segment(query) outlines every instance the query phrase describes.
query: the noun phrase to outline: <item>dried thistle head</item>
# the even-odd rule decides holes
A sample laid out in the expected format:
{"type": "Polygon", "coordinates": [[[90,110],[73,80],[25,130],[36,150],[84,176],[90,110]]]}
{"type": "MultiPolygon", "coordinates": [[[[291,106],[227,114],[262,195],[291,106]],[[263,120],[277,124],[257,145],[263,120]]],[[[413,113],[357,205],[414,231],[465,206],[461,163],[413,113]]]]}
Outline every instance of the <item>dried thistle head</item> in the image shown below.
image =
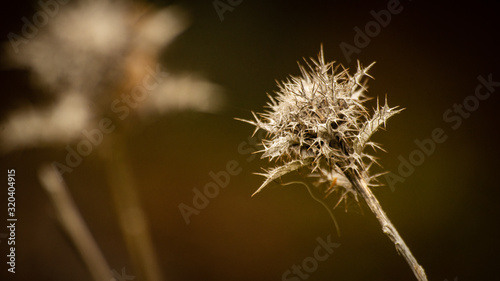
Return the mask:
{"type": "Polygon", "coordinates": [[[403,109],[388,107],[387,100],[383,106],[378,105],[371,114],[363,104],[369,99],[365,96],[366,86],[367,72],[374,63],[365,68],[358,63],[358,70],[352,75],[340,65],[334,66],[334,62],[325,63],[322,48],[316,60],[306,61],[307,67],[299,65],[301,76],[291,76],[285,82],[278,83],[279,89],[274,97],[269,96],[268,109],[263,113],[253,113],[255,120],[241,120],[257,126],[255,131],[261,129],[267,131],[267,138],[263,140],[262,158],[266,158],[277,163],[276,167],[266,170],[262,175],[267,178],[254,194],[259,192],[272,181],[284,175],[305,167],[312,176],[318,177],[316,184],[325,197],[335,191],[340,192],[339,203],[351,193],[357,201],[357,195],[346,175],[346,171],[353,171],[364,179],[369,184],[374,185],[376,176],[369,175],[368,168],[376,162],[375,157],[364,151],[366,147],[380,148],[378,144],[370,141],[371,136],[381,127],[385,126],[386,120],[403,109]]]}

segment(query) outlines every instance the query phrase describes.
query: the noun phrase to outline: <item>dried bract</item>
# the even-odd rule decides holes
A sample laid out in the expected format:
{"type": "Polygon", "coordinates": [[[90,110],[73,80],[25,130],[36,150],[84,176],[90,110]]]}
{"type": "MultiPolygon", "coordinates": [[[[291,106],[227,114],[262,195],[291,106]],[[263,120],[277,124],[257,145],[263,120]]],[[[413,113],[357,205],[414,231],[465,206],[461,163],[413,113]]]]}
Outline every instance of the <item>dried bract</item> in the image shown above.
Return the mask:
{"type": "Polygon", "coordinates": [[[379,148],[378,144],[370,141],[371,136],[380,128],[385,126],[387,119],[402,110],[395,107],[389,107],[386,100],[383,106],[378,104],[373,113],[369,112],[364,104],[368,99],[365,94],[367,89],[366,82],[368,71],[374,63],[365,68],[358,63],[358,70],[352,75],[340,65],[334,66],[334,62],[325,63],[322,49],[317,60],[306,61],[307,67],[299,65],[301,76],[291,76],[285,82],[278,83],[279,89],[274,97],[269,96],[271,101],[267,104],[268,110],[263,113],[253,114],[256,120],[241,120],[256,126],[256,130],[261,129],[266,130],[268,138],[263,140],[262,158],[276,161],[279,165],[265,172],[266,180],[254,194],[260,191],[272,181],[293,171],[303,168],[309,169],[311,175],[319,177],[317,185],[326,196],[335,191],[340,191],[341,196],[339,202],[350,194],[357,198],[350,181],[344,173],[349,170],[361,175],[368,184],[375,184],[375,176],[369,174],[368,169],[375,161],[375,157],[364,151],[367,146],[379,148]]]}

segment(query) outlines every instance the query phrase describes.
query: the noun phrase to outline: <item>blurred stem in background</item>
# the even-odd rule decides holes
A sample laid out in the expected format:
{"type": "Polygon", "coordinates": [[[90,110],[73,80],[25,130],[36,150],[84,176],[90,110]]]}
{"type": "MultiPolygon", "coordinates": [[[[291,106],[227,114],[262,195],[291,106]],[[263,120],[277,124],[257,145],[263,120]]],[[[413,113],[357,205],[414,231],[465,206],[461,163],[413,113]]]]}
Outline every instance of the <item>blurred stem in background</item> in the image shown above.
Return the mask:
{"type": "MultiPolygon", "coordinates": [[[[112,157],[107,162],[109,173],[110,188],[119,221],[135,271],[140,280],[155,281],[163,280],[160,268],[158,264],[150,234],[147,219],[140,202],[126,154],[126,146],[122,138],[114,137],[112,141],[112,157]]],[[[55,167],[47,165],[40,168],[39,177],[43,187],[48,194],[56,210],[60,222],[78,251],[93,277],[97,281],[106,281],[113,280],[112,274],[104,256],[97,245],[69,193],[63,179],[55,167]]]]}
{"type": "Polygon", "coordinates": [[[128,158],[126,154],[126,145],[124,140],[117,131],[111,141],[111,157],[107,161],[107,165],[110,190],[115,206],[121,228],[133,263],[135,267],[135,271],[140,280],[156,281],[163,280],[161,271],[157,261],[156,254],[152,242],[146,215],[141,205],[138,193],[135,184],[128,158]]]}
{"type": "Polygon", "coordinates": [[[39,178],[42,186],[49,196],[53,204],[60,222],[63,228],[75,246],[95,281],[105,281],[114,280],[109,267],[95,240],[93,238],[68,190],[63,179],[54,166],[46,165],[39,168],[39,178]]]}

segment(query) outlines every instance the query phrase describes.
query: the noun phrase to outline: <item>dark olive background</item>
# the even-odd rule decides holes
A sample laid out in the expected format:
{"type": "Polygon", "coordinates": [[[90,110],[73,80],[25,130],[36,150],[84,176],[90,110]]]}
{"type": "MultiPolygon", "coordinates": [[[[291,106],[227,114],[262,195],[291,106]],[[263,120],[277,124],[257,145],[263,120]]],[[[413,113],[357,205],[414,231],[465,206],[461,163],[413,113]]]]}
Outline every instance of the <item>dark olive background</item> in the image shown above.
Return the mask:
{"type": "MultiPolygon", "coordinates": [[[[303,186],[281,186],[275,183],[256,197],[249,197],[262,182],[262,178],[252,174],[268,164],[266,160],[245,161],[249,156],[238,153],[238,145],[247,140],[253,129],[250,125],[235,121],[233,117],[251,118],[251,110],[260,111],[267,100],[265,93],[276,90],[275,81],[299,74],[296,62],[305,57],[315,57],[322,42],[326,57],[354,69],[357,58],[365,65],[377,61],[371,72],[375,79],[369,82],[369,95],[383,98],[387,93],[390,105],[399,105],[407,109],[388,122],[388,130],[378,133],[375,138],[389,152],[377,154],[384,169],[397,172],[400,154],[406,158],[416,147],[413,140],[429,138],[434,128],[443,128],[448,138],[402,183],[397,183],[393,193],[388,186],[375,189],[376,196],[427,273],[430,280],[498,280],[499,227],[498,132],[499,127],[498,106],[500,87],[455,130],[443,118],[444,112],[474,93],[480,75],[500,81],[498,46],[499,39],[498,10],[493,4],[481,1],[428,3],[423,1],[402,1],[403,12],[392,16],[391,23],[348,63],[339,46],[341,42],[352,44],[356,26],[363,28],[372,18],[369,11],[385,9],[388,1],[307,1],[244,1],[220,20],[211,1],[174,1],[191,15],[192,24],[163,54],[162,59],[172,72],[195,72],[222,86],[226,97],[225,106],[219,114],[188,112],[169,114],[137,126],[127,139],[133,172],[150,225],[160,264],[167,280],[280,280],[283,272],[312,254],[317,245],[316,238],[329,236],[341,246],[309,276],[309,280],[415,280],[403,258],[399,256],[374,217],[363,204],[363,211],[344,212],[341,207],[335,211],[342,233],[341,237],[335,236],[333,224],[324,208],[310,198],[303,186]],[[192,204],[193,188],[201,188],[211,180],[209,172],[223,170],[230,160],[238,161],[242,173],[231,177],[229,185],[186,225],[178,209],[180,203],[192,204]]],[[[8,167],[17,169],[17,264],[15,276],[8,273],[6,264],[7,244],[4,238],[0,244],[0,280],[90,280],[90,276],[72,245],[59,226],[53,208],[35,176],[40,163],[63,160],[64,151],[49,149],[27,149],[2,156],[1,169],[5,181],[8,167]]],[[[65,178],[85,220],[113,269],[134,275],[119,229],[108,190],[104,165],[95,154],[85,158],[83,164],[65,178]]],[[[3,69],[0,76],[1,118],[20,105],[41,101],[27,71],[3,69]]],[[[6,42],[8,32],[20,32],[23,16],[31,17],[38,7],[35,1],[22,3],[2,3],[0,34],[6,42]]],[[[0,226],[5,225],[7,187],[0,191],[0,226]]],[[[157,5],[164,6],[172,3],[156,1],[157,5]]]]}

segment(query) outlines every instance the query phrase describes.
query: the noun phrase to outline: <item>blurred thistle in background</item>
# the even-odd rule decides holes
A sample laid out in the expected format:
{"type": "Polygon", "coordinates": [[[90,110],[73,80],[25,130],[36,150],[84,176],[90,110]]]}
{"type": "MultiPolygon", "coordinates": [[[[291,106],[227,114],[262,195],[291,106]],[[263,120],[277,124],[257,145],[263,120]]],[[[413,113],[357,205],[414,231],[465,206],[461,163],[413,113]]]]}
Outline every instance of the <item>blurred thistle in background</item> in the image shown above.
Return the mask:
{"type": "Polygon", "coordinates": [[[143,117],[156,113],[165,113],[169,111],[189,109],[207,112],[217,110],[221,101],[219,87],[193,74],[175,75],[164,75],[159,79],[159,55],[188,25],[187,15],[177,7],[171,7],[160,10],[143,3],[124,1],[83,1],[62,6],[46,26],[42,26],[34,38],[16,43],[19,51],[10,43],[4,45],[8,61],[12,67],[29,69],[33,74],[33,79],[42,94],[48,95],[52,102],[40,108],[34,108],[28,105],[11,113],[2,125],[1,144],[3,150],[8,151],[21,148],[59,144],[64,144],[82,137],[81,132],[104,114],[110,113],[124,119],[123,111],[115,100],[120,99],[122,103],[143,117]],[[145,78],[151,75],[162,83],[145,90],[139,88],[145,78]]]}
{"type": "MultiPolygon", "coordinates": [[[[140,121],[164,113],[188,109],[205,112],[215,112],[222,103],[221,88],[199,76],[191,74],[171,75],[158,61],[162,51],[188,26],[187,15],[177,7],[159,9],[142,2],[120,1],[82,1],[69,3],[57,8],[47,25],[40,26],[38,32],[28,40],[24,38],[4,45],[4,52],[10,67],[29,69],[38,93],[48,101],[36,106],[28,104],[9,113],[1,123],[0,146],[3,152],[39,147],[66,148],[74,157],[88,156],[95,148],[106,164],[109,184],[118,217],[134,268],[134,273],[141,280],[162,280],[162,275],[151,240],[146,218],[138,197],[127,156],[126,137],[140,121]],[[77,143],[76,150],[68,150],[77,143]]],[[[62,163],[55,162],[40,169],[39,176],[55,207],[63,226],[96,280],[109,280],[112,276],[104,258],[78,213],[78,209],[66,190],[61,174],[72,171],[80,164],[81,160],[76,163],[62,163]]]]}

